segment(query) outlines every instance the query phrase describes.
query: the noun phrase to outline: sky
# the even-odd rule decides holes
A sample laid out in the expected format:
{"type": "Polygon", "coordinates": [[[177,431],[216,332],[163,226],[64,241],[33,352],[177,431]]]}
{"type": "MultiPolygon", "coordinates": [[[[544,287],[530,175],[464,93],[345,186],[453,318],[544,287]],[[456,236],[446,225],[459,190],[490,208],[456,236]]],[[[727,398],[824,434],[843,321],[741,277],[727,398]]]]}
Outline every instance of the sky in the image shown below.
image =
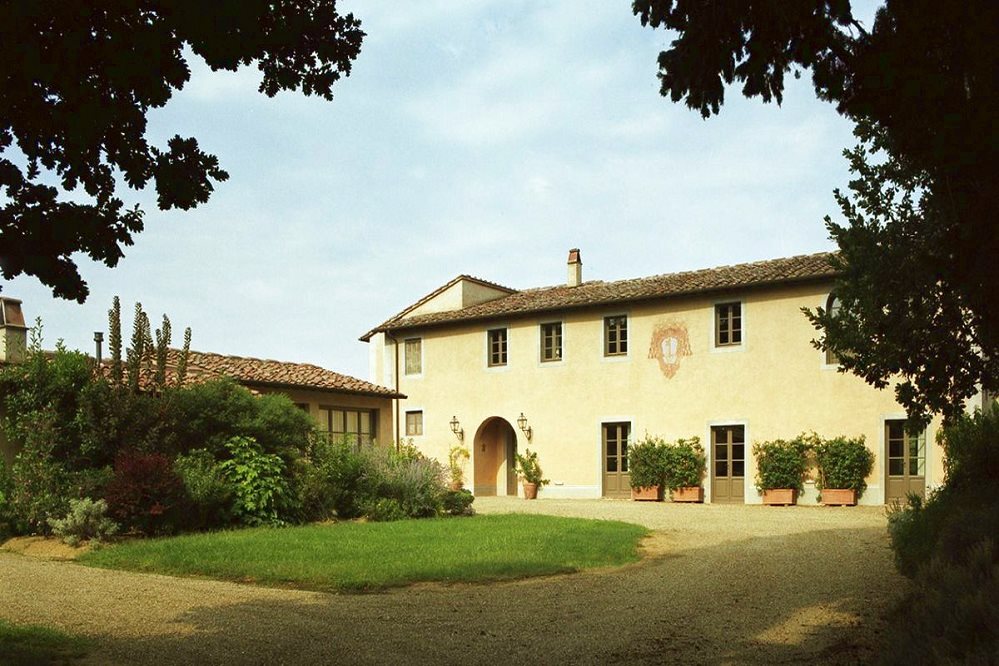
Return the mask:
{"type": "Polygon", "coordinates": [[[834,249],[822,218],[840,219],[831,191],[850,180],[842,150],[853,145],[852,125],[814,95],[808,75],[789,81],[782,106],[744,99],[738,88],[729,89],[721,115],[708,119],[659,95],[656,58],[671,39],[665,31],[642,27],[628,0],[426,0],[415,4],[376,0],[340,1],[339,7],[358,16],[367,35],[350,77],[335,85],[333,102],[287,92],[270,99],[256,91],[261,77],[255,67],[215,73],[194,58],[192,79],[166,106],[150,113],[149,139],[162,147],[172,135],[196,136],[203,150],[217,155],[231,179],[218,185],[209,203],[191,211],[158,211],[153,191],[118,190],[124,201],[144,207],[146,227],[114,270],[79,256],[77,260],[92,293],[84,305],[57,299],[31,276],[1,282],[3,295],[21,299],[26,317],[43,319],[46,348],[61,338],[68,347],[93,352],[93,331],[107,331],[107,311],[115,294],[122,299],[124,335],[130,334],[132,305],[140,301],[154,323],[169,314],[176,340],[187,325],[193,329],[192,349],[308,363],[367,379],[367,346],[359,336],[459,274],[469,274],[517,289],[564,283],[568,249],[581,248],[584,280],[618,280],[834,249]]]}

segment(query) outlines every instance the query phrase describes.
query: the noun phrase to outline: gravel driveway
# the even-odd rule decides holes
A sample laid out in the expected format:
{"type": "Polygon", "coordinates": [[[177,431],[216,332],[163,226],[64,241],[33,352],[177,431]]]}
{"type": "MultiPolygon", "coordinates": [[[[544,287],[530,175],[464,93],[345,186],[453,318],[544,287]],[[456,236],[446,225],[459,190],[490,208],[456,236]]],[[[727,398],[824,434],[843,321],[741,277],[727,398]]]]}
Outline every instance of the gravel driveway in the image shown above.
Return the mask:
{"type": "Polygon", "coordinates": [[[48,625],[95,637],[98,646],[89,663],[253,663],[257,664],[354,663],[620,663],[862,663],[874,658],[883,612],[904,592],[906,581],[894,572],[881,509],[647,504],[606,500],[568,501],[479,498],[475,505],[482,514],[516,511],[624,520],[643,524],[656,531],[648,546],[651,555],[638,565],[509,583],[473,585],[422,585],[378,594],[340,595],[262,588],[228,583],[93,569],[70,563],[46,561],[0,552],[0,617],[17,622],[48,625]]]}

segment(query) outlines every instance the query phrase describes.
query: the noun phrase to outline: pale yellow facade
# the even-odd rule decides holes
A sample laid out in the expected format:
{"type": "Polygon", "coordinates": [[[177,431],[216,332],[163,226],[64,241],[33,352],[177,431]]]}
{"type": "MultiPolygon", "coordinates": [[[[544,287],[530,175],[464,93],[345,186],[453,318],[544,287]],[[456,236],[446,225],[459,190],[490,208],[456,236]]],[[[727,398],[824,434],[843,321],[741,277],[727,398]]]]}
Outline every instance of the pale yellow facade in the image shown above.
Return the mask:
{"type": "MultiPolygon", "coordinates": [[[[807,430],[825,437],[863,435],[876,460],[862,504],[884,504],[886,480],[886,420],[906,418],[891,389],[879,390],[825,362],[825,355],[810,344],[817,334],[800,309],[825,306],[832,282],[813,281],[727,291],[526,314],[468,322],[456,322],[374,333],[370,337],[371,380],[409,396],[399,402],[399,437],[405,437],[406,412],[421,412],[422,434],[411,437],[422,451],[445,462],[449,448],[462,440],[471,452],[465,484],[479,494],[505,494],[519,492],[509,470],[511,448],[537,450],[543,471],[552,483],[543,489],[543,497],[600,497],[605,495],[603,423],[628,423],[631,443],[650,433],[670,440],[698,435],[708,455],[705,496],[712,501],[712,426],[742,425],[745,437],[744,503],[760,503],[750,445],[761,440],[792,437],[807,430]],[[742,344],[718,348],[715,337],[716,304],[739,302],[742,319],[742,344]],[[627,355],[605,356],[605,316],[627,316],[627,355]],[[668,373],[658,358],[663,330],[686,332],[690,354],[669,357],[668,373]],[[562,322],[561,360],[542,363],[541,324],[562,322]],[[502,328],[507,329],[507,364],[490,368],[487,331],[502,328]],[[405,341],[419,338],[422,351],[420,372],[406,375],[405,341]],[[531,440],[516,424],[522,413],[531,431],[531,440]],[[451,419],[459,421],[464,440],[452,432],[451,419]]],[[[934,441],[939,422],[933,422],[926,433],[925,485],[930,488],[943,483],[942,451],[934,441]]],[[[801,504],[816,502],[815,485],[808,483],[801,504]]]]}

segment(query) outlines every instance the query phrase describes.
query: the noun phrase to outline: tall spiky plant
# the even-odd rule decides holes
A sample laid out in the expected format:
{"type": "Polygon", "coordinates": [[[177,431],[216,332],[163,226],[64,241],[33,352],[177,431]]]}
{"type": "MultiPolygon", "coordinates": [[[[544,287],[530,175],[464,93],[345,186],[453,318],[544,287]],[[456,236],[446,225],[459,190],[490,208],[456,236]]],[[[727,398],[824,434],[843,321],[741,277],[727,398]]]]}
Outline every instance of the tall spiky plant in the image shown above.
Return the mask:
{"type": "Polygon", "coordinates": [[[165,387],[166,380],[167,354],[172,335],[170,320],[165,313],[163,318],[162,328],[155,331],[156,343],[156,366],[154,378],[156,386],[161,389],[165,387]]]}
{"type": "Polygon", "coordinates": [[[109,322],[109,349],[111,361],[110,369],[111,371],[111,381],[116,386],[121,386],[123,379],[122,346],[121,327],[121,311],[120,300],[118,296],[114,296],[112,307],[108,312],[109,322]]]}
{"type": "Polygon", "coordinates": [[[185,383],[192,333],[191,327],[186,327],[184,334],[184,344],[177,365],[177,385],[181,386],[185,383]]]}
{"type": "Polygon", "coordinates": [[[131,343],[126,352],[126,362],[127,382],[130,390],[137,392],[139,388],[139,379],[142,367],[142,362],[145,351],[145,339],[143,322],[145,315],[142,309],[141,303],[137,302],[135,306],[131,343]]]}

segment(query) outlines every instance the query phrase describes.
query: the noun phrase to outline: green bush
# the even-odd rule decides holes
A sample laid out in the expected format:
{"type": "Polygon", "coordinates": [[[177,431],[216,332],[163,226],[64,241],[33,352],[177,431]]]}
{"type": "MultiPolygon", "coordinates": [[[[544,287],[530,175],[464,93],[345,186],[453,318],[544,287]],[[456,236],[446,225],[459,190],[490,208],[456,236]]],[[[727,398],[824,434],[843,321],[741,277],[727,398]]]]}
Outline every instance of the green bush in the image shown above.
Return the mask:
{"type": "Polygon", "coordinates": [[[51,442],[43,435],[36,440],[29,441],[15,459],[10,478],[9,510],[13,529],[17,533],[29,533],[48,534],[50,530],[48,519],[64,516],[70,507],[67,486],[68,474],[63,465],[53,459],[51,442]]]}
{"type": "Polygon", "coordinates": [[[460,490],[449,490],[444,493],[442,500],[442,508],[444,513],[451,516],[469,516],[474,515],[475,511],[472,505],[474,501],[474,497],[472,493],[465,488],[460,490]]]}
{"type": "Polygon", "coordinates": [[[816,487],[820,490],[827,488],[832,489],[847,489],[856,490],[858,499],[867,488],[866,479],[873,469],[874,463],[874,453],[866,446],[864,437],[848,438],[842,436],[817,442],[814,447],[818,472],[816,487]]]}
{"type": "Polygon", "coordinates": [[[378,522],[386,522],[406,519],[410,517],[397,499],[384,497],[367,499],[363,507],[364,515],[370,520],[378,522]]]}
{"type": "Polygon", "coordinates": [[[376,495],[378,477],[374,461],[370,455],[357,451],[353,444],[343,438],[337,439],[318,435],[312,443],[305,461],[296,468],[304,520],[320,520],[335,516],[341,519],[351,519],[364,514],[363,505],[376,495]]]}
{"type": "Polygon", "coordinates": [[[291,495],[287,482],[283,476],[285,465],[279,455],[266,453],[253,438],[236,436],[227,441],[226,447],[232,458],[221,463],[220,468],[225,477],[232,486],[234,494],[233,513],[240,522],[247,525],[279,525],[284,523],[291,513],[291,495]]]}
{"type": "Polygon", "coordinates": [[[417,518],[432,517],[442,514],[443,509],[443,498],[447,489],[445,483],[445,469],[439,462],[427,458],[415,451],[403,449],[399,452],[375,449],[369,452],[375,462],[376,477],[375,494],[379,499],[386,498],[397,501],[405,517],[417,518]]]}
{"type": "Polygon", "coordinates": [[[756,480],[756,487],[759,492],[776,489],[795,489],[802,492],[807,465],[807,452],[813,442],[812,437],[805,435],[800,435],[791,441],[779,439],[755,443],[752,448],[758,469],[756,480]]]}
{"type": "Polygon", "coordinates": [[[231,523],[235,491],[220,463],[206,449],[196,449],[185,455],[178,456],[174,462],[174,469],[182,480],[190,508],[184,524],[185,529],[198,530],[223,527],[231,523]]]}
{"type": "Polygon", "coordinates": [[[628,449],[628,469],[631,487],[636,489],[657,486],[663,488],[666,484],[666,464],[665,453],[667,444],[661,437],[646,435],[643,439],[630,445],[628,449]]]}
{"type": "Polygon", "coordinates": [[[75,547],[82,541],[87,540],[99,542],[116,534],[119,528],[117,524],[107,516],[108,504],[103,500],[94,501],[90,498],[86,498],[70,500],[70,508],[68,513],[63,519],[49,518],[48,522],[54,534],[62,538],[65,543],[75,547]]]}
{"type": "Polygon", "coordinates": [[[667,444],[663,452],[666,486],[671,492],[683,487],[697,487],[701,485],[706,469],[706,458],[704,450],[697,436],[685,439],[681,438],[674,443],[667,444]]]}
{"type": "Polygon", "coordinates": [[[2,457],[0,457],[0,544],[14,533],[14,523],[12,510],[10,502],[12,486],[10,473],[2,457]]]}
{"type": "Polygon", "coordinates": [[[944,465],[947,487],[955,489],[962,489],[969,486],[976,487],[985,484],[999,484],[999,405],[987,412],[976,411],[974,415],[962,418],[942,429],[938,433],[938,441],[945,450],[944,465]]]}

